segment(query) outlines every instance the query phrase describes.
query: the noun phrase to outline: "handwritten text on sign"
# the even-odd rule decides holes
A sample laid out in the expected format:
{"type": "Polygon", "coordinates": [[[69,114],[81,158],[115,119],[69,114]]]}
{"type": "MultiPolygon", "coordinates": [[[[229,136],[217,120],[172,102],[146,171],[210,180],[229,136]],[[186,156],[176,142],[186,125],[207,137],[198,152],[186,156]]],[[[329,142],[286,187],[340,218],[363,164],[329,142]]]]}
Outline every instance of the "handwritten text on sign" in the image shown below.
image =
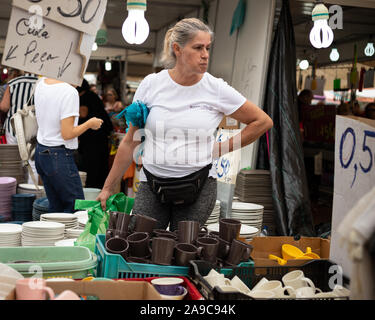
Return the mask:
{"type": "MultiPolygon", "coordinates": [[[[49,19],[53,15],[45,14],[48,18],[42,17],[42,23],[41,28],[35,28],[32,17],[28,10],[26,4],[31,2],[40,4],[52,2],[48,0],[18,0],[14,2],[19,5],[13,7],[9,24],[7,37],[2,62],[4,65],[37,74],[67,82],[76,85],[81,85],[84,73],[88,64],[95,36],[85,32],[81,32],[86,28],[80,27],[81,31],[66,25],[68,16],[63,17],[65,24],[49,19]],[[26,8],[20,8],[22,2],[26,8]]],[[[87,20],[86,13],[83,8],[74,13],[70,12],[71,19],[77,20],[76,14],[80,13],[83,21],[89,23],[90,19],[87,20]]],[[[54,6],[49,9],[56,8],[56,14],[61,14],[65,12],[61,7],[54,6]]],[[[104,12],[95,11],[95,15],[103,17],[104,12]]],[[[63,5],[74,1],[62,1],[63,5]]],[[[93,1],[87,0],[86,6],[93,1]]],[[[100,3],[106,3],[106,0],[104,0],[100,3]]]]}
{"type": "Polygon", "coordinates": [[[336,116],[335,165],[334,192],[332,223],[332,237],[330,254],[330,258],[337,263],[343,266],[345,274],[350,275],[351,269],[350,260],[347,254],[347,249],[341,247],[337,232],[338,227],[348,213],[364,195],[366,195],[375,185],[375,121],[363,118],[352,117],[336,116]]]}

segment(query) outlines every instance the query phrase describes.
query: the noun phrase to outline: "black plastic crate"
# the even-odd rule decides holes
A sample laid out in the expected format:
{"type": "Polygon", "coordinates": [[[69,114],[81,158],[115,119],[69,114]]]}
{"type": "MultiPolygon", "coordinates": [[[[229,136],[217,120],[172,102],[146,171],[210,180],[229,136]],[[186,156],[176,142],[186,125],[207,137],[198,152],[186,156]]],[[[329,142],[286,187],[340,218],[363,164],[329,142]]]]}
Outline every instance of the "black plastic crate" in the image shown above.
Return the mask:
{"type": "MultiPolygon", "coordinates": [[[[296,270],[302,270],[305,276],[311,279],[317,288],[325,292],[331,291],[329,285],[331,277],[340,272],[340,268],[335,268],[336,264],[328,260],[313,260],[301,266],[284,266],[258,267],[254,266],[250,268],[242,267],[233,268],[231,274],[225,274],[226,278],[231,279],[237,275],[251,290],[264,276],[269,280],[277,280],[282,281],[282,277],[289,272],[296,270]]],[[[239,292],[224,292],[218,287],[212,288],[203,277],[207,275],[211,269],[220,270],[206,261],[195,260],[190,262],[189,274],[195,284],[205,298],[209,300],[253,300],[253,298],[239,292]]],[[[342,285],[348,289],[350,280],[341,273],[342,279],[342,285]]],[[[332,300],[335,298],[324,298],[324,300],[332,300]]],[[[336,298],[349,299],[346,297],[338,297],[336,298]]],[[[323,298],[312,298],[315,300],[323,298]]]]}

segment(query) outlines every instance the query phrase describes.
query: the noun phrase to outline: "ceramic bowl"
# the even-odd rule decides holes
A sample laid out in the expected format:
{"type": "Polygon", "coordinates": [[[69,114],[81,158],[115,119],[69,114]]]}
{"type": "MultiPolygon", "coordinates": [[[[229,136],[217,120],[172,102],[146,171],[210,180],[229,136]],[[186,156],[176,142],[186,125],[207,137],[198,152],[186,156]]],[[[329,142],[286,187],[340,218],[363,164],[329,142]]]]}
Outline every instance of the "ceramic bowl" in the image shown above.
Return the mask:
{"type": "Polygon", "coordinates": [[[163,300],[183,300],[187,293],[187,289],[186,288],[181,286],[183,290],[182,293],[183,294],[177,295],[168,295],[160,294],[160,296],[161,296],[163,300]]]}
{"type": "Polygon", "coordinates": [[[181,295],[183,292],[182,288],[183,279],[179,278],[167,277],[163,278],[157,278],[152,280],[151,283],[160,294],[171,296],[181,295]]]}

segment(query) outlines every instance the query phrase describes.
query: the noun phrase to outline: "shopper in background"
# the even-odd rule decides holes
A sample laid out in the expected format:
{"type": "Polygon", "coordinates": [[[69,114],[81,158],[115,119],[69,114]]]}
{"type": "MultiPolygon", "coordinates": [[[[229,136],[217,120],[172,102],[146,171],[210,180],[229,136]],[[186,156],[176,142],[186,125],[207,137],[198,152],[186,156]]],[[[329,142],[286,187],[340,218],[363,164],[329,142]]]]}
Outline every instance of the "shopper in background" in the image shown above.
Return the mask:
{"type": "MultiPolygon", "coordinates": [[[[182,19],[166,33],[163,60],[166,68],[160,72],[148,75],[140,84],[132,101],[142,101],[150,111],[144,128],[151,133],[145,138],[142,160],[141,180],[133,208],[133,214],[148,215],[158,220],[157,228],[170,228],[171,232],[177,229],[180,220],[196,220],[203,226],[213,210],[217,195],[216,168],[211,167],[213,159],[235,149],[234,142],[240,140],[240,144],[237,148],[250,144],[271,128],[273,124],[269,116],[221,79],[214,77],[207,72],[209,53],[213,35],[208,26],[198,19],[182,19]],[[183,189],[182,180],[191,175],[200,175],[193,182],[200,191],[195,201],[187,206],[161,204],[156,194],[157,190],[152,189],[152,181],[148,178],[171,179],[183,189]],[[224,142],[215,143],[215,131],[225,114],[247,125],[239,135],[224,142]],[[190,138],[189,130],[195,133],[204,131],[205,137],[198,145],[196,136],[190,138]],[[183,136],[173,136],[171,141],[167,136],[174,131],[182,132],[183,136]],[[158,135],[157,128],[161,125],[164,129],[165,135],[158,135]],[[166,160],[161,163],[153,160],[155,156],[166,160]],[[171,155],[181,155],[174,161],[169,161],[171,155]],[[188,160],[183,156],[189,155],[188,160]]],[[[133,153],[137,154],[136,148],[141,142],[133,136],[138,128],[130,124],[129,130],[120,145],[113,165],[102,191],[97,199],[101,201],[102,207],[106,208],[106,201],[133,160],[133,153]]],[[[184,196],[181,191],[178,197],[184,196]]],[[[177,190],[175,185],[172,190],[177,190]]]]}
{"type": "Polygon", "coordinates": [[[109,172],[109,137],[113,129],[111,121],[105,110],[104,104],[97,94],[90,90],[90,86],[86,80],[83,80],[82,86],[77,88],[80,98],[80,113],[79,124],[82,124],[95,117],[103,120],[103,123],[100,129],[96,130],[88,130],[79,137],[79,145],[78,150],[80,162],[78,166],[79,170],[87,173],[86,183],[86,187],[91,188],[97,188],[101,189],[109,172]]]}
{"type": "Polygon", "coordinates": [[[37,171],[43,182],[45,190],[49,203],[49,212],[57,212],[74,213],[75,199],[84,199],[83,191],[81,181],[77,167],[75,163],[73,154],[74,150],[78,148],[78,137],[89,129],[98,130],[104,121],[94,117],[82,124],[78,126],[79,110],[79,96],[77,90],[72,86],[66,83],[56,80],[43,78],[38,84],[35,91],[35,101],[36,115],[38,124],[37,145],[35,155],[35,160],[37,171]]]}
{"type": "Polygon", "coordinates": [[[112,122],[113,127],[115,132],[122,132],[124,133],[126,128],[126,124],[123,119],[116,119],[116,115],[122,111],[123,109],[123,105],[121,101],[120,102],[119,97],[115,89],[111,88],[106,90],[104,101],[105,101],[105,109],[107,112],[112,122]]]}

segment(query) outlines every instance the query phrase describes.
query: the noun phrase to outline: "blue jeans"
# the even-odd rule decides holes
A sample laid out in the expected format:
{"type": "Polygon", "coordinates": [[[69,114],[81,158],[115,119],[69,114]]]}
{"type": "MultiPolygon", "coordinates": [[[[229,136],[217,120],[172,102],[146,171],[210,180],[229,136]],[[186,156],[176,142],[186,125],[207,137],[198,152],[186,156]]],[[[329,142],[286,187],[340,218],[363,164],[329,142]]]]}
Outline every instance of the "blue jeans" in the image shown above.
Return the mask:
{"type": "Polygon", "coordinates": [[[35,159],[36,169],[42,180],[49,203],[49,212],[54,212],[75,213],[74,206],[76,199],[84,199],[84,195],[81,181],[78,170],[73,157],[73,150],[68,149],[63,146],[55,147],[50,147],[42,145],[38,143],[35,152],[35,159]]]}

